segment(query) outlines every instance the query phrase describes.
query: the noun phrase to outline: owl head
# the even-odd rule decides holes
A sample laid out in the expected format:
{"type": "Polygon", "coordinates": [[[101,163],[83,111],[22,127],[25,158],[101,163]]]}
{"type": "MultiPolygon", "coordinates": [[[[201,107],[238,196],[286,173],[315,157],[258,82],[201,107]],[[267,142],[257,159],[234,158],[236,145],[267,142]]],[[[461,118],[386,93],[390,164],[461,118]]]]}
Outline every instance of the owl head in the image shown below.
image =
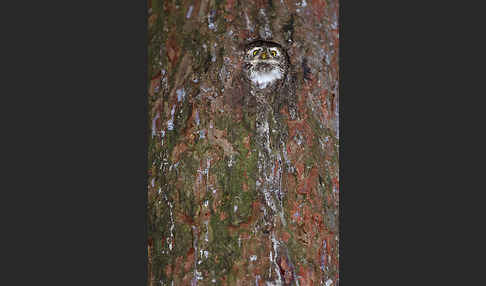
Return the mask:
{"type": "Polygon", "coordinates": [[[263,89],[272,86],[282,81],[285,77],[288,71],[289,65],[288,55],[281,45],[268,41],[258,40],[248,44],[245,48],[244,60],[245,64],[247,78],[256,88],[263,89]]]}

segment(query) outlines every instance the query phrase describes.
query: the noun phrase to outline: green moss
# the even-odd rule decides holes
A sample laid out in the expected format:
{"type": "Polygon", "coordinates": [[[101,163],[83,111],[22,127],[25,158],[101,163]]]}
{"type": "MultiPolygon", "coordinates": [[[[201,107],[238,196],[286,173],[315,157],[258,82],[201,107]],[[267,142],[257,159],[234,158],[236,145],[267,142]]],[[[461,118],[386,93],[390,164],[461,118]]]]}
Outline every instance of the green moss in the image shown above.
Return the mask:
{"type": "Polygon", "coordinates": [[[239,124],[235,124],[230,120],[218,120],[214,123],[218,129],[224,129],[228,131],[228,135],[226,139],[230,142],[237,153],[230,158],[227,156],[222,160],[215,164],[213,173],[217,174],[219,184],[222,188],[224,193],[222,207],[229,217],[229,222],[235,226],[249,219],[251,215],[252,203],[255,199],[255,184],[257,160],[255,151],[247,158],[249,150],[245,146],[244,141],[248,134],[247,130],[239,124]],[[245,192],[242,185],[245,184],[248,188],[245,192]],[[233,163],[230,167],[229,164],[230,159],[233,163]],[[233,211],[235,206],[237,206],[237,211],[233,211]]]}
{"type": "Polygon", "coordinates": [[[151,12],[155,13],[160,14],[161,10],[162,10],[163,2],[162,0],[152,0],[152,9],[153,11],[151,12]]]}
{"type": "Polygon", "coordinates": [[[232,237],[229,232],[225,221],[220,221],[217,215],[213,215],[210,220],[210,224],[212,231],[213,235],[213,239],[212,243],[208,247],[208,249],[211,254],[208,260],[207,269],[211,269],[215,271],[215,273],[222,273],[230,270],[234,262],[240,257],[241,253],[238,244],[237,237],[232,237]]]}
{"type": "Polygon", "coordinates": [[[174,236],[175,236],[175,242],[173,250],[174,254],[171,256],[181,256],[185,257],[187,255],[187,251],[193,246],[193,240],[192,229],[186,224],[176,224],[174,236]]]}
{"type": "Polygon", "coordinates": [[[294,264],[296,264],[299,262],[299,258],[305,257],[306,246],[305,246],[300,242],[291,237],[288,241],[287,244],[288,253],[290,257],[294,264]]]}
{"type": "Polygon", "coordinates": [[[199,161],[195,159],[192,153],[192,152],[187,151],[183,153],[182,152],[180,161],[182,164],[181,168],[182,170],[183,176],[187,184],[192,184],[192,182],[194,182],[197,171],[199,168],[199,161]]]}

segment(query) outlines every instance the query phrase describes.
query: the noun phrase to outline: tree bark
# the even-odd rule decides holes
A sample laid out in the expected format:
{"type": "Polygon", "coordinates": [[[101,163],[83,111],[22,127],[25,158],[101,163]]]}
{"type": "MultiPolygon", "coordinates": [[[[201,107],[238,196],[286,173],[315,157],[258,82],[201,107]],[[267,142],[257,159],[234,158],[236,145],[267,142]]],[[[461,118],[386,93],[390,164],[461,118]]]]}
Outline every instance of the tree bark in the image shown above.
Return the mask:
{"type": "Polygon", "coordinates": [[[148,285],[339,285],[339,177],[338,54],[339,44],[337,0],[253,0],[211,0],[177,1],[149,0],[148,62],[149,74],[149,173],[147,221],[148,225],[148,285]],[[257,103],[255,107],[248,103],[252,99],[240,80],[242,65],[241,57],[244,45],[256,39],[263,39],[277,42],[286,48],[291,61],[296,117],[285,99],[276,110],[257,103]]]}

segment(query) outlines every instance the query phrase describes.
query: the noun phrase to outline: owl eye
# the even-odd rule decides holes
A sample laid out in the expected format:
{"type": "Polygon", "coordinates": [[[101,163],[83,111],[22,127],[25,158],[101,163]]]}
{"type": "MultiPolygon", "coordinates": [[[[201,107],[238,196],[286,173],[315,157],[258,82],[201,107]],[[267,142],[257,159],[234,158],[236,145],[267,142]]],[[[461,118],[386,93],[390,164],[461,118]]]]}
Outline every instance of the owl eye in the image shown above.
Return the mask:
{"type": "Polygon", "coordinates": [[[271,54],[274,58],[277,54],[276,51],[272,50],[271,53],[271,54]]]}
{"type": "Polygon", "coordinates": [[[256,51],[253,51],[253,56],[256,56],[258,54],[258,50],[254,50],[256,51]]]}

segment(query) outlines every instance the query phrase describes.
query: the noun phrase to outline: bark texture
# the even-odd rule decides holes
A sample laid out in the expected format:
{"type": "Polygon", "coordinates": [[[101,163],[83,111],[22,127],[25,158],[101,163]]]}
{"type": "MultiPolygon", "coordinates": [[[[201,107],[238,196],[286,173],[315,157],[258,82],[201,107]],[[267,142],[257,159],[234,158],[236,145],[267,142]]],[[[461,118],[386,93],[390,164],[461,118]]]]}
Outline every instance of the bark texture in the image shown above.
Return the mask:
{"type": "Polygon", "coordinates": [[[338,0],[255,0],[251,1],[235,0],[149,0],[148,34],[149,62],[149,173],[147,221],[148,233],[149,285],[339,285],[339,209],[338,66],[338,0]],[[292,84],[296,117],[285,99],[276,110],[257,103],[251,105],[252,99],[240,80],[243,46],[254,39],[264,39],[279,43],[286,48],[290,58],[293,79],[292,84]]]}

